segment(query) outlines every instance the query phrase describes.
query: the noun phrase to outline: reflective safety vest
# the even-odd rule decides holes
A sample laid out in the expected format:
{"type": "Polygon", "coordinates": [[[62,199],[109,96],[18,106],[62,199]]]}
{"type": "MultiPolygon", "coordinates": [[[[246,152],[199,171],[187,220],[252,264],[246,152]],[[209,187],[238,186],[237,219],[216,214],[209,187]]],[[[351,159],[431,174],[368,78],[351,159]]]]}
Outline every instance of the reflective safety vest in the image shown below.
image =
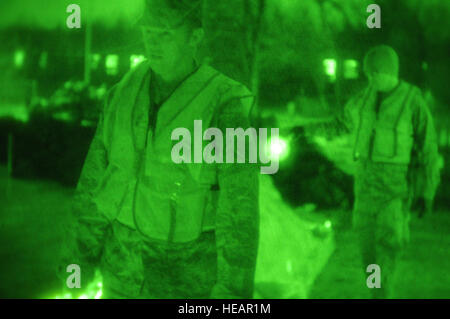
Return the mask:
{"type": "Polygon", "coordinates": [[[376,94],[375,90],[369,87],[361,94],[350,101],[347,109],[349,113],[353,126],[354,148],[353,153],[354,159],[369,159],[375,162],[380,162],[398,164],[409,164],[414,141],[413,115],[414,109],[413,101],[416,94],[420,94],[419,88],[402,81],[394,91],[382,101],[377,115],[375,114],[376,94]]]}
{"type": "Polygon", "coordinates": [[[150,66],[145,62],[126,75],[113,91],[104,111],[104,143],[107,151],[109,163],[102,182],[95,193],[97,208],[111,220],[117,219],[129,227],[136,228],[148,239],[175,242],[186,242],[194,240],[204,231],[214,229],[219,191],[217,185],[216,165],[187,163],[175,164],[171,157],[172,146],[178,142],[171,139],[172,131],[177,128],[187,128],[191,133],[192,142],[194,134],[194,120],[202,120],[203,130],[216,124],[216,115],[222,105],[232,99],[241,98],[243,111],[248,116],[253,99],[250,92],[242,85],[230,79],[207,65],[203,65],[193,74],[184,81],[158,110],[155,128],[149,128],[150,85],[151,77],[150,66]]]}

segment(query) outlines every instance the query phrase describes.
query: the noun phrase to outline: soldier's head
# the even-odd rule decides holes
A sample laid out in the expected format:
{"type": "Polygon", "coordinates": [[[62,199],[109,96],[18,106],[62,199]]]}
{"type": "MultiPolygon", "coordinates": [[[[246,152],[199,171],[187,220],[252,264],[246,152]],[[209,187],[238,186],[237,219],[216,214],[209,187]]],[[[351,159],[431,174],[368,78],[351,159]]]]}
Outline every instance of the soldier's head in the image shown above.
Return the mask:
{"type": "Polygon", "coordinates": [[[378,91],[384,92],[389,91],[394,88],[398,84],[399,64],[399,58],[394,49],[386,45],[379,45],[369,50],[365,56],[364,61],[364,71],[369,80],[369,83],[378,91]]]}
{"type": "Polygon", "coordinates": [[[199,45],[203,39],[204,34],[202,26],[202,0],[145,0],[146,7],[144,13],[139,22],[143,34],[143,38],[149,61],[153,69],[157,72],[169,72],[175,69],[183,63],[192,63],[199,45]]]}

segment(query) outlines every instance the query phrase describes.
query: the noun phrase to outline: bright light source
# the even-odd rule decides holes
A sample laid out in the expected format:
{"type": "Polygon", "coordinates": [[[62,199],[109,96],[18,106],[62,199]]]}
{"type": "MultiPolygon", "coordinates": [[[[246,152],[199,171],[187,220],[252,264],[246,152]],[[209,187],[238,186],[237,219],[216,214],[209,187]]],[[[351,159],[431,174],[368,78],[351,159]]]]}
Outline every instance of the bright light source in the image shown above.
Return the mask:
{"type": "Polygon", "coordinates": [[[23,66],[25,58],[25,52],[22,50],[16,50],[14,54],[14,63],[17,68],[21,68],[23,66]]]}
{"type": "Polygon", "coordinates": [[[281,155],[286,148],[287,146],[286,142],[283,140],[273,140],[271,144],[271,153],[275,155],[281,155]]]}
{"type": "Polygon", "coordinates": [[[359,65],[358,61],[351,59],[347,60],[345,60],[344,65],[344,78],[349,79],[355,79],[359,77],[359,74],[358,69],[359,65]]]}
{"type": "Polygon", "coordinates": [[[335,59],[326,59],[323,61],[323,65],[325,70],[325,74],[329,77],[332,82],[336,80],[337,62],[335,59]]]}
{"type": "Polygon", "coordinates": [[[139,65],[141,63],[145,60],[145,57],[142,55],[131,55],[130,58],[130,68],[132,69],[139,65]]]}
{"type": "Polygon", "coordinates": [[[332,224],[330,220],[326,220],[324,224],[325,228],[329,229],[330,227],[331,229],[332,224]]]}
{"type": "Polygon", "coordinates": [[[275,137],[277,138],[273,138],[269,139],[268,144],[268,157],[272,160],[276,159],[280,160],[280,161],[285,159],[289,154],[289,146],[288,141],[280,137],[275,137]]]}
{"type": "Polygon", "coordinates": [[[101,299],[102,295],[102,289],[100,289],[96,294],[94,297],[94,299],[101,299]]]}
{"type": "Polygon", "coordinates": [[[118,71],[118,67],[119,59],[118,55],[107,55],[106,58],[105,62],[106,70],[107,75],[117,75],[118,71]]]}
{"type": "MultiPolygon", "coordinates": [[[[87,290],[86,288],[85,293],[78,297],[78,299],[101,299],[103,293],[102,292],[102,282],[100,281],[98,282],[94,282],[88,285],[87,290]]],[[[77,297],[73,296],[70,292],[68,293],[63,294],[65,295],[58,295],[53,298],[55,299],[73,299],[77,297]]]]}

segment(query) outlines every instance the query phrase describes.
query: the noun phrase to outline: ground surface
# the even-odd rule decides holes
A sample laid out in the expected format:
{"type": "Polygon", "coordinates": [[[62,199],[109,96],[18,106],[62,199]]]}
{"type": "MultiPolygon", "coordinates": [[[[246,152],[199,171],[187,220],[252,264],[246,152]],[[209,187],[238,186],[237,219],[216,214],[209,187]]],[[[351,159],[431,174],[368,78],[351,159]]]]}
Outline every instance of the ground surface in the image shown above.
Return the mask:
{"type": "MultiPolygon", "coordinates": [[[[395,286],[396,293],[394,298],[450,298],[450,212],[439,212],[420,220],[413,216],[411,223],[411,241],[400,260],[398,268],[398,281],[395,286]]],[[[310,298],[369,298],[369,292],[366,286],[366,277],[363,271],[354,233],[349,230],[340,231],[336,230],[336,248],[325,267],[317,278],[310,294],[310,298]]]]}
{"type": "MultiPolygon", "coordinates": [[[[56,183],[13,180],[7,180],[5,168],[0,168],[0,298],[45,298],[56,294],[61,284],[55,275],[56,261],[67,218],[71,189],[63,188],[56,183]]],[[[450,266],[450,236],[450,212],[436,214],[425,220],[412,219],[412,241],[400,265],[401,276],[398,286],[398,298],[450,298],[450,277],[448,273],[450,266]]],[[[310,298],[368,298],[368,293],[364,276],[359,267],[359,256],[354,235],[350,230],[341,231],[336,230],[336,249],[317,278],[310,293],[310,298]]]]}

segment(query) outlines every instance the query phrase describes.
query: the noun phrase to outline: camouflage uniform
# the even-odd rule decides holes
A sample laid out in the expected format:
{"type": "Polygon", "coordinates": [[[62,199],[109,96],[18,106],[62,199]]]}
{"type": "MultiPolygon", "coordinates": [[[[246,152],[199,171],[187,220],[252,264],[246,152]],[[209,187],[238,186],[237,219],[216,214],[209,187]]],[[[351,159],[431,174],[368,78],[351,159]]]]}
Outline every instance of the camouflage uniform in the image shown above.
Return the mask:
{"type": "MultiPolygon", "coordinates": [[[[392,296],[392,284],[399,255],[409,240],[409,212],[412,190],[417,182],[416,173],[417,169],[424,173],[425,184],[421,194],[414,194],[428,198],[433,198],[439,178],[437,174],[437,149],[436,136],[431,116],[419,89],[406,83],[401,83],[408,94],[409,99],[401,97],[402,103],[409,103],[407,107],[411,107],[412,117],[405,121],[412,121],[413,135],[413,143],[411,159],[410,163],[393,163],[373,160],[373,138],[369,148],[368,157],[357,158],[354,189],[355,195],[355,201],[353,215],[353,223],[358,236],[364,264],[364,273],[368,264],[379,264],[381,271],[381,289],[372,289],[375,298],[384,298],[392,296]]],[[[351,131],[354,132],[358,123],[358,118],[350,115],[351,109],[357,107],[363,99],[363,93],[350,100],[346,108],[346,121],[351,131]]]]}
{"type": "MultiPolygon", "coordinates": [[[[78,263],[82,270],[82,285],[88,283],[95,268],[99,267],[103,276],[104,298],[252,298],[258,241],[258,171],[256,165],[244,164],[215,164],[218,178],[219,196],[214,230],[204,232],[195,240],[188,242],[171,242],[149,239],[138,231],[116,220],[111,221],[99,212],[94,202],[94,190],[98,187],[108,162],[108,155],[102,138],[103,114],[99,121],[96,133],[87,156],[77,188],[74,203],[75,222],[73,226],[72,239],[68,239],[69,247],[65,249],[66,263],[78,263]]],[[[213,127],[218,127],[224,132],[227,127],[249,127],[248,117],[244,114],[240,98],[236,98],[222,105],[213,120],[213,127]]]]}
{"type": "Polygon", "coordinates": [[[407,167],[391,164],[366,161],[358,163],[355,178],[355,198],[353,224],[357,233],[362,254],[364,268],[373,263],[379,265],[381,270],[381,292],[377,289],[372,291],[380,296],[385,296],[384,289],[390,287],[390,274],[394,273],[397,258],[402,249],[409,240],[409,213],[407,205],[407,182],[406,177],[407,167]]]}

